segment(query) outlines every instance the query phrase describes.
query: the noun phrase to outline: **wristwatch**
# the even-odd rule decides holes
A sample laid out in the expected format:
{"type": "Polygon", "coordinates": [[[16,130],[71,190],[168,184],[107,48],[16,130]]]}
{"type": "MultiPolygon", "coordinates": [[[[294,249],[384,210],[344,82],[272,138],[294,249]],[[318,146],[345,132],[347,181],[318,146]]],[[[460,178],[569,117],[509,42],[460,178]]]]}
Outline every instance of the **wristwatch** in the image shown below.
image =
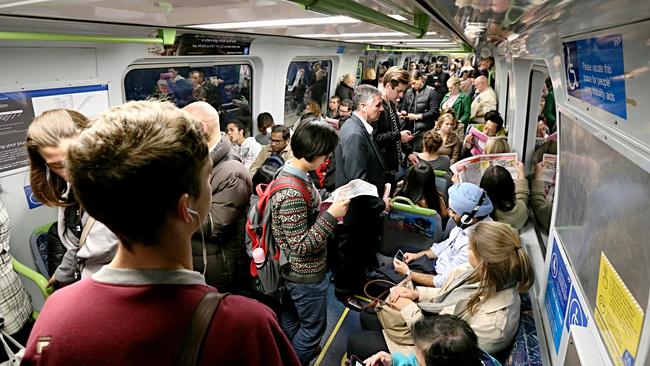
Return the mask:
{"type": "Polygon", "coordinates": [[[409,269],[405,274],[406,277],[409,277],[411,275],[412,271],[412,270],[409,269]]]}

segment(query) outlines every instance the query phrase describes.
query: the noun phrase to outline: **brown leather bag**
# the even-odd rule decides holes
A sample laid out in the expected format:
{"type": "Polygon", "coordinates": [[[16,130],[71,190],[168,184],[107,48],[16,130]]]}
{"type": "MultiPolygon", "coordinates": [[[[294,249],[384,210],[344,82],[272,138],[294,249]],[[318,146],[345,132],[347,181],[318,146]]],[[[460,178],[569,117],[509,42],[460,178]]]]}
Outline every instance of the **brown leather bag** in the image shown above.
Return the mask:
{"type": "Polygon", "coordinates": [[[218,308],[220,301],[228,295],[228,293],[221,294],[215,291],[209,291],[203,297],[197,306],[194,313],[189,327],[182,339],[182,342],[176,356],[174,365],[181,366],[195,366],[198,362],[200,353],[207,331],[218,308]]]}

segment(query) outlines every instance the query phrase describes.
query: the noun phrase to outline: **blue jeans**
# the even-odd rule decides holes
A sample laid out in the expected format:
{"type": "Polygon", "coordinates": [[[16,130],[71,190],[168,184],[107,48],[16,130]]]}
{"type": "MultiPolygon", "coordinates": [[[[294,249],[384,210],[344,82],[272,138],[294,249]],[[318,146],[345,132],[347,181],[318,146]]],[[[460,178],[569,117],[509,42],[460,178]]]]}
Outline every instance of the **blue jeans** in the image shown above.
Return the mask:
{"type": "Polygon", "coordinates": [[[292,345],[303,365],[307,365],[310,359],[313,357],[316,350],[326,329],[327,317],[327,291],[329,283],[329,279],[325,278],[321,282],[312,284],[298,283],[289,281],[285,281],[285,293],[283,307],[283,312],[281,316],[281,326],[288,338],[292,341],[292,345]]]}

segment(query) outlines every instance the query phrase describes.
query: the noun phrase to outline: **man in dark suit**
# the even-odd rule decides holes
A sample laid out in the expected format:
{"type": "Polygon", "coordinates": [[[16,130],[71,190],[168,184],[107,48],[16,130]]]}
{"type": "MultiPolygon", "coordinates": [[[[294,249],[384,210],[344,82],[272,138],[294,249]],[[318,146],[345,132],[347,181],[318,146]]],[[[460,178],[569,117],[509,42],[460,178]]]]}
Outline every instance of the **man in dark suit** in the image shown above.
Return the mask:
{"type": "MultiPolygon", "coordinates": [[[[381,95],[377,88],[369,85],[362,85],[355,89],[354,97],[355,111],[339,131],[339,143],[335,151],[336,159],[335,180],[337,189],[355,179],[361,179],[376,186],[380,196],[384,193],[385,169],[384,163],[378,147],[372,137],[373,125],[383,110],[381,95]]],[[[339,247],[340,265],[335,277],[336,292],[338,297],[348,305],[357,309],[358,303],[350,295],[354,292],[361,292],[364,282],[364,269],[377,267],[375,252],[380,249],[383,219],[381,213],[390,208],[388,201],[379,197],[361,196],[352,199],[347,213],[344,219],[339,247]]]]}

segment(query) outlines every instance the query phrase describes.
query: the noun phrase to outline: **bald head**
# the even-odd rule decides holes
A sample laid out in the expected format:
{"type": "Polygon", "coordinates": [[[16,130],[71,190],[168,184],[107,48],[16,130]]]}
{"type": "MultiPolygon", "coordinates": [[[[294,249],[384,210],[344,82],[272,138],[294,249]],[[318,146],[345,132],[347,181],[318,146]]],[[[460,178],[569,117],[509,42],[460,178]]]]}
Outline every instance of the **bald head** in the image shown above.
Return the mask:
{"type": "Polygon", "coordinates": [[[484,75],[480,75],[482,76],[477,77],[474,82],[474,85],[476,89],[479,93],[483,91],[487,88],[488,84],[488,80],[484,75]]]}
{"type": "Polygon", "coordinates": [[[221,140],[219,115],[216,109],[206,102],[202,101],[196,101],[184,107],[183,110],[187,112],[196,120],[202,124],[204,133],[205,133],[208,141],[208,145],[211,147],[217,144],[221,140]]]}

